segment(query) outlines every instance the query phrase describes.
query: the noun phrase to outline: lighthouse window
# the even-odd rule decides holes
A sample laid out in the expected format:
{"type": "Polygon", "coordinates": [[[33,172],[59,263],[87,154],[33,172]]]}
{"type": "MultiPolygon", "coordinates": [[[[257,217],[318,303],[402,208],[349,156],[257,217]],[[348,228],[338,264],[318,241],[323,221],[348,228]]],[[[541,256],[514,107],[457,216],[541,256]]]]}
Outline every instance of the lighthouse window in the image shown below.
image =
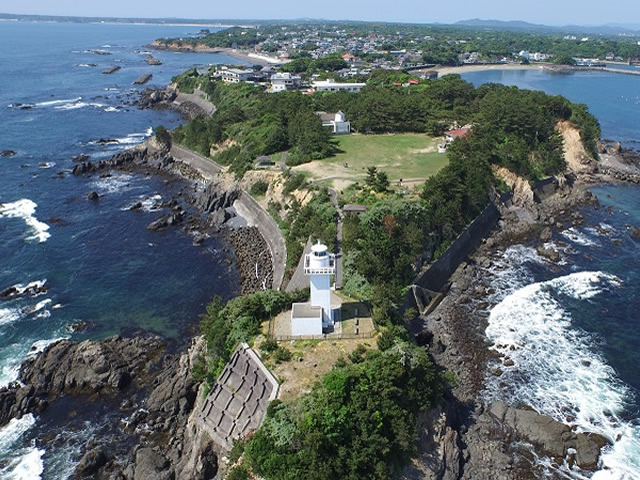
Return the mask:
{"type": "Polygon", "coordinates": [[[314,256],[319,257],[324,257],[326,254],[326,252],[314,252],[314,256]]]}

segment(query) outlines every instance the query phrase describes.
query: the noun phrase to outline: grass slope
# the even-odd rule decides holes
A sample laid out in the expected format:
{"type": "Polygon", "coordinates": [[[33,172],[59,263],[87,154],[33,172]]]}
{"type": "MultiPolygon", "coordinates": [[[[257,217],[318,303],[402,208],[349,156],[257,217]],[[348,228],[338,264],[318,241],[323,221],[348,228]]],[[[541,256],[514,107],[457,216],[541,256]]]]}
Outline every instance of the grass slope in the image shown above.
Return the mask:
{"type": "Polygon", "coordinates": [[[420,134],[397,134],[365,135],[354,134],[336,137],[340,153],[332,157],[295,167],[296,171],[307,173],[310,179],[316,180],[327,179],[349,183],[359,181],[366,177],[367,168],[373,166],[386,172],[392,182],[400,180],[415,179],[422,181],[440,171],[448,162],[447,155],[437,153],[437,145],[439,139],[420,134]]]}

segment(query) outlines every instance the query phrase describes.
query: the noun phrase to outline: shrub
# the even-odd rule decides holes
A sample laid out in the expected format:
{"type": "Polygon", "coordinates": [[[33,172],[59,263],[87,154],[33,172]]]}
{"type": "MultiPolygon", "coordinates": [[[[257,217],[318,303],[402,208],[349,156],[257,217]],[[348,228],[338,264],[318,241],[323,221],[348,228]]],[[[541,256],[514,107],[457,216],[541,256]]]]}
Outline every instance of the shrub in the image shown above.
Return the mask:
{"type": "Polygon", "coordinates": [[[253,196],[260,196],[265,195],[268,189],[269,185],[269,183],[263,180],[257,180],[250,188],[249,193],[253,196]]]}

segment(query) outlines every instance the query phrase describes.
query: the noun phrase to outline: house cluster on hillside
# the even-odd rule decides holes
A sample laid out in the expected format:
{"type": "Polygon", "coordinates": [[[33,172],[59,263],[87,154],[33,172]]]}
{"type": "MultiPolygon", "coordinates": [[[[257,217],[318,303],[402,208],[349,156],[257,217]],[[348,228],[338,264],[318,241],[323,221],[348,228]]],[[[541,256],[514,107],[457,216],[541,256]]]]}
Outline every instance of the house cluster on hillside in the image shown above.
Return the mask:
{"type": "Polygon", "coordinates": [[[308,82],[304,82],[301,76],[286,72],[275,72],[272,67],[264,67],[260,70],[232,68],[224,66],[214,73],[213,77],[221,79],[224,83],[234,83],[247,82],[265,86],[267,91],[275,93],[288,90],[304,90],[308,93],[319,92],[333,92],[344,91],[356,93],[360,92],[366,85],[366,83],[346,82],[338,82],[332,79],[324,80],[319,80],[317,75],[312,75],[312,81],[308,82]]]}

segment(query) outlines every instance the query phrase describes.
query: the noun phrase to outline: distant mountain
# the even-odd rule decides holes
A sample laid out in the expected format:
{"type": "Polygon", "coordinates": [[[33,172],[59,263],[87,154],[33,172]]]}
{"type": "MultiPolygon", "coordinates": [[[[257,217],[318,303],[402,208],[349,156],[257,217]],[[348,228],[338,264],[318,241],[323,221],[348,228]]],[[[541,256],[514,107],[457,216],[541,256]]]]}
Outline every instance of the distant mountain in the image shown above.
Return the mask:
{"type": "Polygon", "coordinates": [[[487,20],[475,18],[456,22],[455,26],[501,30],[524,31],[561,33],[584,34],[609,35],[616,35],[620,34],[640,36],[640,24],[631,24],[613,23],[597,26],[572,25],[558,26],[554,26],[538,24],[518,20],[508,21],[489,19],[487,20]]]}
{"type": "Polygon", "coordinates": [[[509,29],[548,29],[553,27],[516,20],[508,21],[497,20],[489,19],[487,20],[476,18],[475,19],[463,20],[457,22],[453,25],[465,26],[509,29]]]}

